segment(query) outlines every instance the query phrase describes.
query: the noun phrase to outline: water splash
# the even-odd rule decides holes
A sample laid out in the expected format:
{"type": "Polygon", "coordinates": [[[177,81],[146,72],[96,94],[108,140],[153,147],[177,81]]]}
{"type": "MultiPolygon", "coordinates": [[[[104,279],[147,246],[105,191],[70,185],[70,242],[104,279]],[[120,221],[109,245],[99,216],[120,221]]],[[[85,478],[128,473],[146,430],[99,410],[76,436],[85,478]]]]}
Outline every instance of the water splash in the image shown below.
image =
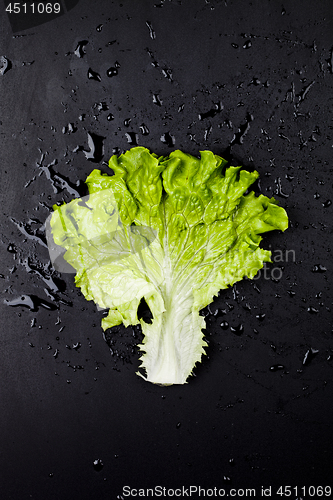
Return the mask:
{"type": "Polygon", "coordinates": [[[66,287],[65,282],[58,277],[52,276],[51,265],[49,262],[47,265],[39,265],[31,261],[29,257],[21,262],[24,267],[29,274],[34,274],[38,276],[53,292],[57,292],[64,291],[66,287]]]}
{"type": "Polygon", "coordinates": [[[246,121],[244,124],[240,125],[238,130],[234,135],[230,143],[230,149],[233,145],[237,144],[242,145],[244,140],[244,138],[250,128],[250,123],[253,121],[254,117],[249,112],[246,117],[246,121]]]}
{"type": "Polygon", "coordinates": [[[31,223],[25,223],[17,221],[13,218],[11,218],[11,220],[24,236],[26,236],[29,240],[38,242],[41,245],[47,248],[47,244],[46,239],[44,232],[44,228],[39,227],[35,229],[32,228],[33,223],[37,222],[32,220],[31,219],[31,223]]]}
{"type": "Polygon", "coordinates": [[[78,189],[81,185],[80,180],[76,184],[72,184],[69,179],[59,173],[55,172],[53,167],[57,164],[57,159],[53,160],[50,164],[44,165],[44,161],[47,155],[42,154],[41,159],[39,163],[37,161],[37,166],[40,168],[41,172],[45,174],[47,179],[52,183],[53,190],[56,194],[64,190],[66,190],[71,196],[78,197],[80,196],[78,189]]]}
{"type": "Polygon", "coordinates": [[[4,302],[7,305],[13,307],[17,307],[21,306],[29,308],[31,311],[35,312],[39,310],[39,307],[42,307],[48,310],[55,310],[59,307],[42,299],[35,295],[22,294],[20,297],[10,300],[5,299],[4,302]]]}

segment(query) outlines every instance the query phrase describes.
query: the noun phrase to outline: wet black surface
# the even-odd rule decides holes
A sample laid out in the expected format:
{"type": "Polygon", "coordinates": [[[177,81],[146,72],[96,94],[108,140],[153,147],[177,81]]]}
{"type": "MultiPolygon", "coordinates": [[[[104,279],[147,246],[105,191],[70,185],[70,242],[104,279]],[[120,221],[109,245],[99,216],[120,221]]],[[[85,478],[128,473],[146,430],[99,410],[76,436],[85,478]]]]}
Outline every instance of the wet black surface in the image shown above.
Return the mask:
{"type": "MultiPolygon", "coordinates": [[[[332,486],[332,365],[333,361],[331,273],[332,261],[332,164],[333,10],[331,1],[294,1],[170,0],[110,2],[66,2],[62,15],[47,23],[22,28],[25,19],[9,19],[2,4],[0,39],[1,133],[1,178],[0,281],[1,287],[0,382],[0,488],[2,500],[32,499],[49,500],[126,498],[123,487],[139,488],[200,486],[204,488],[255,488],[259,498],[263,487],[272,486],[272,497],[279,486],[332,486]],[[134,374],[138,367],[137,343],[142,340],[140,329],[118,327],[103,336],[99,325],[103,315],[75,289],[72,275],[61,275],[50,267],[43,226],[53,204],[87,194],[82,182],[94,167],[107,171],[106,163],[112,154],[124,151],[138,143],[163,156],[176,148],[195,155],[207,148],[235,163],[260,171],[257,191],[277,198],[290,216],[290,228],[283,234],[267,235],[264,246],[273,250],[273,261],[254,282],[245,281],[224,292],[204,312],[207,323],[207,356],[187,385],[162,388],[148,384],[134,374]]],[[[290,498],[307,496],[293,489],[290,498]]],[[[141,314],[150,319],[143,306],[141,314]]]]}

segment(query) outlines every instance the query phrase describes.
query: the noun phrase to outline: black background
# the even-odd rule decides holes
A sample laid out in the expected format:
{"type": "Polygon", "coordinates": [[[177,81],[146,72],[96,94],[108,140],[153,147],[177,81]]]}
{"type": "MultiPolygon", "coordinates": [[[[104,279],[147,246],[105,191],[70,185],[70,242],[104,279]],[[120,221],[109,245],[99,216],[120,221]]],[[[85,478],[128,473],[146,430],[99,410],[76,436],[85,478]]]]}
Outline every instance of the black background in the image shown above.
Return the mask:
{"type": "Polygon", "coordinates": [[[2,66],[8,66],[1,76],[1,215],[0,456],[0,488],[2,500],[121,499],[123,486],[174,488],[193,485],[209,488],[257,488],[272,486],[272,498],[278,486],[332,486],[332,362],[333,350],[331,316],[332,153],[333,9],[331,1],[223,0],[83,1],[52,21],[25,30],[22,16],[14,34],[3,4],[1,8],[1,44],[2,66]],[[286,232],[266,235],[263,246],[272,249],[276,260],[258,280],[242,282],[219,295],[207,311],[207,355],[187,385],[161,388],[137,378],[139,330],[120,327],[107,334],[106,344],[100,326],[102,314],[75,289],[72,275],[55,275],[48,266],[48,253],[43,243],[43,224],[53,203],[86,193],[82,182],[94,167],[107,172],[106,162],[113,153],[124,151],[137,143],[162,156],[177,148],[197,156],[204,148],[260,173],[257,191],[276,198],[289,214],[290,226],[286,232]],[[24,294],[37,296],[58,309],[10,307],[3,302],[19,298],[24,294]],[[88,133],[99,148],[94,159],[89,153],[88,133]],[[94,467],[94,460],[101,460],[104,467],[94,467]]]}

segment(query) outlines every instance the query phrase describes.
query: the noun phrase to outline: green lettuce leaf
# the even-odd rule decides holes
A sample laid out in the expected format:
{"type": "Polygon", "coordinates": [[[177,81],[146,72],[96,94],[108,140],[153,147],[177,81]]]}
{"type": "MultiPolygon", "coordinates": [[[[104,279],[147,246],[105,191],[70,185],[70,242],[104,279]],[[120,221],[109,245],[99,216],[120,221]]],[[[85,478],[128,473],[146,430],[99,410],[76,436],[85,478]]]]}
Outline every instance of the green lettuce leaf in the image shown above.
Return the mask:
{"type": "Polygon", "coordinates": [[[165,157],[159,157],[143,147],[135,147],[118,157],[113,155],[108,166],[114,171],[107,175],[95,169],[86,179],[90,196],[85,200],[76,199],[55,209],[51,219],[52,234],[55,244],[65,249],[64,258],[76,271],[75,281],[87,300],[92,300],[100,307],[110,311],[101,321],[104,330],[122,323],[126,326],[141,323],[144,339],[143,344],[139,346],[142,353],[139,375],[151,382],[166,385],[186,383],[196,363],[200,362],[207,345],[202,336],[206,320],[198,313],[210,303],[220,290],[227,288],[245,277],[252,279],[265,262],[271,262],[271,252],[260,248],[261,234],[273,230],[285,230],[288,226],[288,216],[275,200],[246,191],[260,174],[231,166],[226,168],[227,161],[209,151],[202,151],[199,159],[178,150],[165,157]],[[137,310],[143,297],[154,316],[151,324],[138,319],[137,310]]]}

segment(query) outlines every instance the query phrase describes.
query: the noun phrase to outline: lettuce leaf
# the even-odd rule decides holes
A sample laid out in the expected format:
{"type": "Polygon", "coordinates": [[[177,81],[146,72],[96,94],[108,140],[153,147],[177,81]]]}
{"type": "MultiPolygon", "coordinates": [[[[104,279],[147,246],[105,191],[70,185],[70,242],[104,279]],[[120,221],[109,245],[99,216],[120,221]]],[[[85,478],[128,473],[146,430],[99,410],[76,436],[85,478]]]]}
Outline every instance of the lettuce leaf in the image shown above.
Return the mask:
{"type": "Polygon", "coordinates": [[[92,300],[100,307],[110,311],[101,321],[104,330],[122,323],[126,326],[141,323],[144,339],[143,344],[139,346],[142,353],[139,375],[149,382],[166,385],[186,383],[196,363],[200,362],[207,345],[203,338],[204,318],[198,313],[210,303],[220,290],[227,288],[245,277],[252,279],[265,262],[271,262],[271,252],[260,248],[261,234],[273,230],[284,230],[289,226],[286,211],[274,200],[247,190],[260,174],[232,166],[226,167],[227,161],[209,151],[202,151],[199,159],[178,150],[165,157],[159,157],[143,147],[135,147],[118,157],[113,155],[108,165],[115,175],[102,174],[100,170],[93,170],[86,180],[90,196],[83,200],[76,199],[59,207],[55,206],[50,223],[54,243],[65,250],[61,253],[65,260],[76,272],[75,281],[87,300],[92,300]],[[137,310],[143,297],[154,316],[151,324],[138,319],[137,310]]]}

